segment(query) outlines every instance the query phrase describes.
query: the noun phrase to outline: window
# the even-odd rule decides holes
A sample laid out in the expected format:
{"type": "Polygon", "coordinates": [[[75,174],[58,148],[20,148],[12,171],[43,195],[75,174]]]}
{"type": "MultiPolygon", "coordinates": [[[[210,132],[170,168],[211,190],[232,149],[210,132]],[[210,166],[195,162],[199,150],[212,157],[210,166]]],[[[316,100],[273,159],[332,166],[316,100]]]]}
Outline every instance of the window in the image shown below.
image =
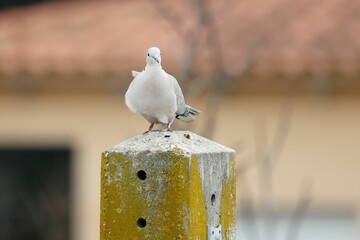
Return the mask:
{"type": "Polygon", "coordinates": [[[43,149],[21,148],[0,148],[0,239],[5,240],[46,240],[50,239],[55,240],[64,240],[69,239],[69,226],[70,166],[70,162],[71,154],[69,149],[43,149]]]}

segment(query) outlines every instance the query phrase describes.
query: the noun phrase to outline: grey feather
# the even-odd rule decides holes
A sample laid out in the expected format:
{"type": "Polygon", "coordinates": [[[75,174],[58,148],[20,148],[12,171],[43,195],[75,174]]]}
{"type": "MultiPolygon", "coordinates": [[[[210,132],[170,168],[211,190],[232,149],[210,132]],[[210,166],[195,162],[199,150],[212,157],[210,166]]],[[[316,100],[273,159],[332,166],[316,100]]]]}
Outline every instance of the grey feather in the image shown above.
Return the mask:
{"type": "Polygon", "coordinates": [[[184,97],[181,89],[176,79],[172,75],[168,74],[169,80],[172,81],[175,95],[176,95],[176,99],[177,105],[176,115],[178,115],[184,113],[185,111],[186,106],[184,97]]]}
{"type": "Polygon", "coordinates": [[[201,112],[200,111],[185,104],[185,100],[181,89],[176,78],[169,74],[168,75],[169,79],[173,82],[175,95],[176,95],[177,104],[176,119],[178,119],[185,122],[189,122],[194,120],[196,115],[197,115],[201,112]]]}
{"type": "Polygon", "coordinates": [[[198,110],[187,105],[185,105],[185,111],[181,114],[177,114],[175,118],[185,122],[189,122],[195,120],[195,116],[199,114],[201,111],[198,110]]]}

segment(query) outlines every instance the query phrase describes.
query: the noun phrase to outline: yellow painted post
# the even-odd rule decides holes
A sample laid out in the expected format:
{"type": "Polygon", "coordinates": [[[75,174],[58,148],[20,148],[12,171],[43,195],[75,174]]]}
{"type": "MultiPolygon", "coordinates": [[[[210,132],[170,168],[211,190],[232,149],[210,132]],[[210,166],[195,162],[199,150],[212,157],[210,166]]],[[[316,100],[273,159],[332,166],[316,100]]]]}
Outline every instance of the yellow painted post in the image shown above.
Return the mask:
{"type": "Polygon", "coordinates": [[[187,131],[176,131],[174,132],[152,132],[134,137],[106,151],[102,155],[101,186],[101,207],[100,240],[140,240],[147,239],[154,240],[191,239],[195,240],[216,239],[235,240],[236,199],[235,152],[231,149],[187,131]]]}

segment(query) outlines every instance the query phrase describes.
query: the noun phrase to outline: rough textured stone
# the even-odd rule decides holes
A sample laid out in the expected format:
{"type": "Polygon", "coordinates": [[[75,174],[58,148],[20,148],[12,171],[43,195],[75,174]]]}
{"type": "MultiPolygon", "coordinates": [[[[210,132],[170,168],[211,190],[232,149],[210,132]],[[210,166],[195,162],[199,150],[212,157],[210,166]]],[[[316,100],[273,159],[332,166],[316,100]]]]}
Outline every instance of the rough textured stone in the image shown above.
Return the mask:
{"type": "Polygon", "coordinates": [[[234,151],[217,143],[186,131],[177,131],[173,132],[152,132],[134,137],[104,152],[102,156],[101,211],[101,240],[120,239],[207,239],[209,229],[216,229],[220,225],[223,239],[235,239],[235,216],[236,200],[235,185],[236,181],[234,151]]]}

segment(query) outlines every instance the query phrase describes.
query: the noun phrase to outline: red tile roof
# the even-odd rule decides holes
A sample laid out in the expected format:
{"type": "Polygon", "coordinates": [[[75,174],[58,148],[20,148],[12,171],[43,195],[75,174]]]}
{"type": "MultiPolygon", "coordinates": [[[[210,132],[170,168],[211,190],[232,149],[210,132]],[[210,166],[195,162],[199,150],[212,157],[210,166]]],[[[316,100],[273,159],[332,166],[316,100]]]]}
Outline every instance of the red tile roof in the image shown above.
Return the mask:
{"type": "MultiPolygon", "coordinates": [[[[146,49],[151,46],[158,46],[162,49],[164,66],[173,70],[178,69],[181,55],[184,44],[178,37],[176,30],[153,7],[151,1],[73,1],[48,3],[24,8],[9,10],[0,12],[0,72],[9,73],[25,70],[34,74],[52,71],[62,73],[81,71],[89,72],[124,71],[143,68],[146,49]]],[[[213,1],[212,7],[220,35],[226,68],[234,69],[254,53],[259,54],[257,70],[291,73],[306,71],[318,71],[335,69],[341,72],[358,72],[360,64],[360,2],[356,0],[320,0],[316,1],[304,0],[272,0],[268,1],[256,0],[234,1],[228,0],[226,5],[220,6],[220,1],[213,1]]],[[[168,3],[182,18],[191,29],[191,9],[183,3],[180,7],[172,1],[168,3]]],[[[206,53],[201,58],[201,65],[206,66],[206,53]]],[[[201,50],[205,53],[210,50],[204,48],[201,50]]],[[[178,1],[179,4],[186,1],[178,1]]]]}

